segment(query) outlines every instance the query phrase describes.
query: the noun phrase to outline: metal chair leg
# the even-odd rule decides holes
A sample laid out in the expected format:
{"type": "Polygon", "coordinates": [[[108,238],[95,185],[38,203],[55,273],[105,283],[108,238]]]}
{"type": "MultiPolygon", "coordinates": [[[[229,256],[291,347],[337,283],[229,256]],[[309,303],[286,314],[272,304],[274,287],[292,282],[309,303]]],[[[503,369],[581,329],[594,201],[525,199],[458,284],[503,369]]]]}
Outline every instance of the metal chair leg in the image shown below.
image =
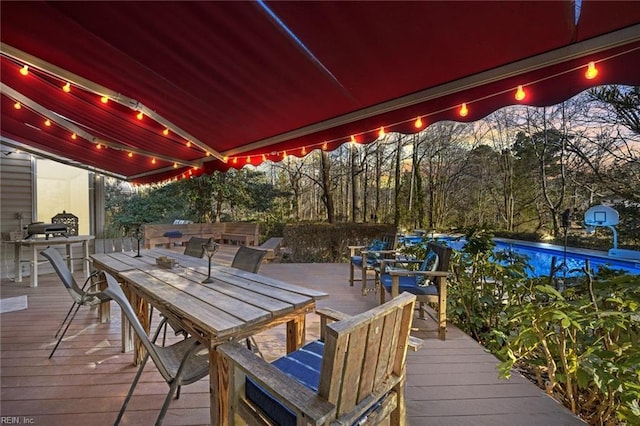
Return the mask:
{"type": "Polygon", "coordinates": [[[114,425],[119,425],[128,404],[131,398],[135,388],[142,373],[149,356],[148,351],[140,364],[140,366],[133,381],[128,393],[124,401],[114,425]]]}
{"type": "Polygon", "coordinates": [[[52,357],[60,344],[66,333],[69,327],[76,315],[81,305],[77,304],[76,303],[76,308],[72,316],[67,323],[62,335],[59,337],[57,342],[49,356],[49,360],[52,357]]]}

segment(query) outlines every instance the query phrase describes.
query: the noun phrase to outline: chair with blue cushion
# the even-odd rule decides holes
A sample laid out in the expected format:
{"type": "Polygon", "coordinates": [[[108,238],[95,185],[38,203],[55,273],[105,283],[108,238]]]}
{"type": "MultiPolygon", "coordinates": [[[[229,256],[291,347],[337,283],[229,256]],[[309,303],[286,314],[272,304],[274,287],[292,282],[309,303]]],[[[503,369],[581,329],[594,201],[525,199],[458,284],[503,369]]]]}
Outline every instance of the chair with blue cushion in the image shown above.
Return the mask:
{"type": "Polygon", "coordinates": [[[270,364],[253,354],[238,342],[222,344],[217,349],[229,364],[230,400],[228,418],[237,424],[293,425],[366,424],[405,424],[406,416],[405,400],[406,354],[409,344],[415,297],[407,292],[388,302],[356,316],[339,316],[340,320],[329,324],[322,320],[324,341],[314,341],[270,364]]]}
{"type": "Polygon", "coordinates": [[[429,243],[427,256],[424,260],[420,260],[421,266],[417,271],[390,266],[398,261],[406,265],[407,259],[395,261],[391,260],[383,260],[379,269],[380,273],[378,279],[384,290],[380,291],[380,303],[385,303],[385,293],[390,293],[392,298],[403,292],[407,292],[416,295],[418,304],[419,318],[424,319],[427,303],[434,303],[437,308],[437,318],[433,318],[438,324],[438,337],[445,341],[446,335],[447,278],[450,274],[449,266],[452,250],[448,247],[433,243],[429,243]]]}
{"type": "Polygon", "coordinates": [[[367,246],[349,246],[350,254],[350,276],[349,280],[350,286],[354,285],[354,272],[355,268],[361,269],[362,294],[365,295],[370,291],[375,290],[375,288],[368,288],[367,283],[367,271],[375,269],[380,263],[380,259],[385,259],[394,258],[396,251],[398,238],[396,233],[391,234],[384,234],[380,240],[375,239],[367,246]]]}

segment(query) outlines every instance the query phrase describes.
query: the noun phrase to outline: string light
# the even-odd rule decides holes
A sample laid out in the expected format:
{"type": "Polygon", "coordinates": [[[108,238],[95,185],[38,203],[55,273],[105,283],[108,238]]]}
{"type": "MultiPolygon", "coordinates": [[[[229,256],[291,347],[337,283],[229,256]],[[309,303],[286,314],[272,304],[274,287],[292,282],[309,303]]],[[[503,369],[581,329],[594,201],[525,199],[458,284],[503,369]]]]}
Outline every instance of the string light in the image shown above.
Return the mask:
{"type": "Polygon", "coordinates": [[[165,128],[162,132],[163,135],[166,136],[169,134],[169,129],[167,128],[165,128]]]}
{"type": "Polygon", "coordinates": [[[283,151],[283,159],[286,159],[288,156],[286,151],[283,151]]]}
{"type": "Polygon", "coordinates": [[[247,156],[246,161],[246,163],[250,164],[251,162],[251,157],[249,156],[247,156]]]}
{"type": "Polygon", "coordinates": [[[186,147],[191,147],[191,141],[187,140],[186,143],[186,147]]]}
{"type": "Polygon", "coordinates": [[[223,160],[226,164],[228,161],[228,156],[224,156],[223,159],[223,160]]]}
{"type": "Polygon", "coordinates": [[[212,154],[208,151],[205,153],[207,157],[208,157],[212,154]]]}
{"type": "Polygon", "coordinates": [[[378,137],[381,138],[383,138],[387,135],[386,134],[385,130],[383,126],[381,126],[378,133],[378,137]]]}
{"type": "Polygon", "coordinates": [[[131,152],[128,152],[128,157],[131,158],[133,157],[133,152],[129,151],[131,152]]]}
{"type": "Polygon", "coordinates": [[[468,109],[466,103],[462,103],[461,107],[459,111],[460,116],[465,117],[468,115],[468,109]]]}
{"type": "Polygon", "coordinates": [[[598,74],[598,70],[596,67],[594,62],[589,62],[588,65],[587,70],[585,73],[585,77],[590,80],[595,78],[598,74]]]}
{"type": "Polygon", "coordinates": [[[266,161],[267,159],[267,158],[266,154],[262,154],[262,161],[266,161]]]}
{"type": "Polygon", "coordinates": [[[22,108],[21,104],[20,102],[16,102],[15,104],[14,102],[14,108],[18,110],[22,108]]]}
{"type": "Polygon", "coordinates": [[[524,90],[522,85],[519,85],[515,94],[515,99],[519,101],[522,101],[526,96],[526,94],[524,90]]]}
{"type": "Polygon", "coordinates": [[[109,97],[105,95],[103,96],[102,96],[100,100],[103,104],[107,104],[109,101],[109,97]]]}
{"type": "Polygon", "coordinates": [[[67,82],[62,88],[62,89],[65,93],[69,93],[71,90],[71,86],[69,82],[67,82]]]}
{"type": "Polygon", "coordinates": [[[325,151],[328,149],[328,143],[325,141],[322,145],[322,150],[325,151]]]}
{"type": "Polygon", "coordinates": [[[178,166],[177,163],[174,162],[173,167],[175,170],[178,166]]]}
{"type": "Polygon", "coordinates": [[[353,135],[350,136],[350,141],[352,145],[353,145],[357,144],[357,140],[355,136],[353,135]]]}
{"type": "Polygon", "coordinates": [[[19,71],[21,75],[26,76],[29,74],[28,66],[26,65],[24,65],[19,71]]]}
{"type": "Polygon", "coordinates": [[[420,116],[418,116],[414,124],[415,128],[422,128],[423,124],[422,120],[420,116]]]}
{"type": "Polygon", "coordinates": [[[156,157],[152,158],[151,162],[152,164],[156,164],[156,158],[154,158],[156,157]]]}
{"type": "Polygon", "coordinates": [[[97,149],[101,149],[102,147],[100,143],[99,142],[96,146],[97,149]]]}
{"type": "Polygon", "coordinates": [[[234,157],[233,160],[233,164],[237,164],[237,162],[238,158],[236,157],[234,157]]]}
{"type": "Polygon", "coordinates": [[[44,123],[46,125],[44,126],[50,127],[51,125],[51,121],[48,119],[46,119],[44,123]]]}
{"type": "Polygon", "coordinates": [[[138,120],[142,120],[144,117],[143,111],[142,113],[140,110],[136,116],[136,117],[138,120]]]}
{"type": "Polygon", "coordinates": [[[302,156],[306,155],[307,151],[306,152],[306,148],[304,145],[301,150],[301,155],[304,155],[302,156]]]}
{"type": "Polygon", "coordinates": [[[76,133],[72,133],[71,138],[72,140],[76,140],[77,138],[77,137],[76,133]]]}

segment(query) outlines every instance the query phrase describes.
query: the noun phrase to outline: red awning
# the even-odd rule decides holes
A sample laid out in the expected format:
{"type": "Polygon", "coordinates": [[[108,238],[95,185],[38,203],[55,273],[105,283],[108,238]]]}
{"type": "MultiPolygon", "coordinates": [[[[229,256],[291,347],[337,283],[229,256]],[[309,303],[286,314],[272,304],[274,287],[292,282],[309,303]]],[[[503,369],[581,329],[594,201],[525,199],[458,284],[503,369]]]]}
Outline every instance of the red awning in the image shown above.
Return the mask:
{"type": "Polygon", "coordinates": [[[503,106],[516,103],[514,91],[521,84],[528,95],[520,103],[542,106],[560,102],[596,84],[640,84],[640,1],[583,1],[577,21],[574,1],[462,2],[314,2],[2,2],[1,9],[2,60],[1,65],[2,95],[1,135],[4,142],[24,145],[138,182],[159,181],[180,174],[197,174],[281,159],[286,155],[301,155],[319,148],[332,149],[354,137],[360,144],[375,141],[379,128],[407,133],[419,131],[413,123],[420,116],[424,126],[443,119],[469,121],[478,119],[503,106]],[[594,61],[599,73],[592,81],[584,77],[587,63],[594,61]],[[462,118],[457,110],[465,102],[469,113],[462,118]],[[25,77],[18,72],[27,63],[30,72],[25,77]],[[100,101],[101,94],[112,98],[106,105],[100,101]],[[60,88],[71,81],[71,91],[67,93],[60,88]],[[45,127],[45,117],[54,124],[45,127]]]}

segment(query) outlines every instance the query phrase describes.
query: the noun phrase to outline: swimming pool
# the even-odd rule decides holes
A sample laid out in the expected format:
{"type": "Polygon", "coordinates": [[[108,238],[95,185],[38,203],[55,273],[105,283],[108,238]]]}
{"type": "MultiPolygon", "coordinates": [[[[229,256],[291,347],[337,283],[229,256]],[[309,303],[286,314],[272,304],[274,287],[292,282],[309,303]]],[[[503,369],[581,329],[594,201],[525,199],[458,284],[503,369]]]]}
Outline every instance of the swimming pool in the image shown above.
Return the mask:
{"type": "Polygon", "coordinates": [[[578,275],[582,275],[581,269],[585,266],[586,259],[589,259],[590,266],[592,270],[597,271],[600,267],[605,266],[611,269],[623,270],[628,273],[640,276],[640,262],[635,261],[609,257],[606,252],[600,252],[593,250],[576,249],[568,247],[565,260],[564,247],[549,244],[539,243],[530,243],[518,241],[495,239],[496,245],[495,251],[511,251],[517,254],[527,256],[528,262],[531,266],[530,276],[534,277],[549,276],[551,268],[551,258],[556,257],[556,268],[565,261],[566,267],[559,273],[567,276],[578,275]]]}
{"type": "MultiPolygon", "coordinates": [[[[610,257],[604,252],[594,250],[567,248],[565,261],[564,247],[543,243],[537,243],[514,240],[495,238],[496,246],[494,252],[508,250],[519,255],[526,256],[532,269],[528,271],[530,277],[550,276],[552,258],[556,257],[556,268],[564,262],[566,266],[560,273],[564,276],[571,276],[582,275],[581,269],[585,266],[585,261],[589,258],[591,270],[596,271],[601,267],[605,266],[611,269],[623,270],[631,274],[638,275],[640,281],[640,262],[636,261],[610,257]]],[[[454,237],[441,235],[435,238],[456,250],[461,250],[464,246],[464,241],[454,237]]],[[[420,236],[405,236],[405,240],[411,244],[416,244],[422,241],[420,236]]]]}

